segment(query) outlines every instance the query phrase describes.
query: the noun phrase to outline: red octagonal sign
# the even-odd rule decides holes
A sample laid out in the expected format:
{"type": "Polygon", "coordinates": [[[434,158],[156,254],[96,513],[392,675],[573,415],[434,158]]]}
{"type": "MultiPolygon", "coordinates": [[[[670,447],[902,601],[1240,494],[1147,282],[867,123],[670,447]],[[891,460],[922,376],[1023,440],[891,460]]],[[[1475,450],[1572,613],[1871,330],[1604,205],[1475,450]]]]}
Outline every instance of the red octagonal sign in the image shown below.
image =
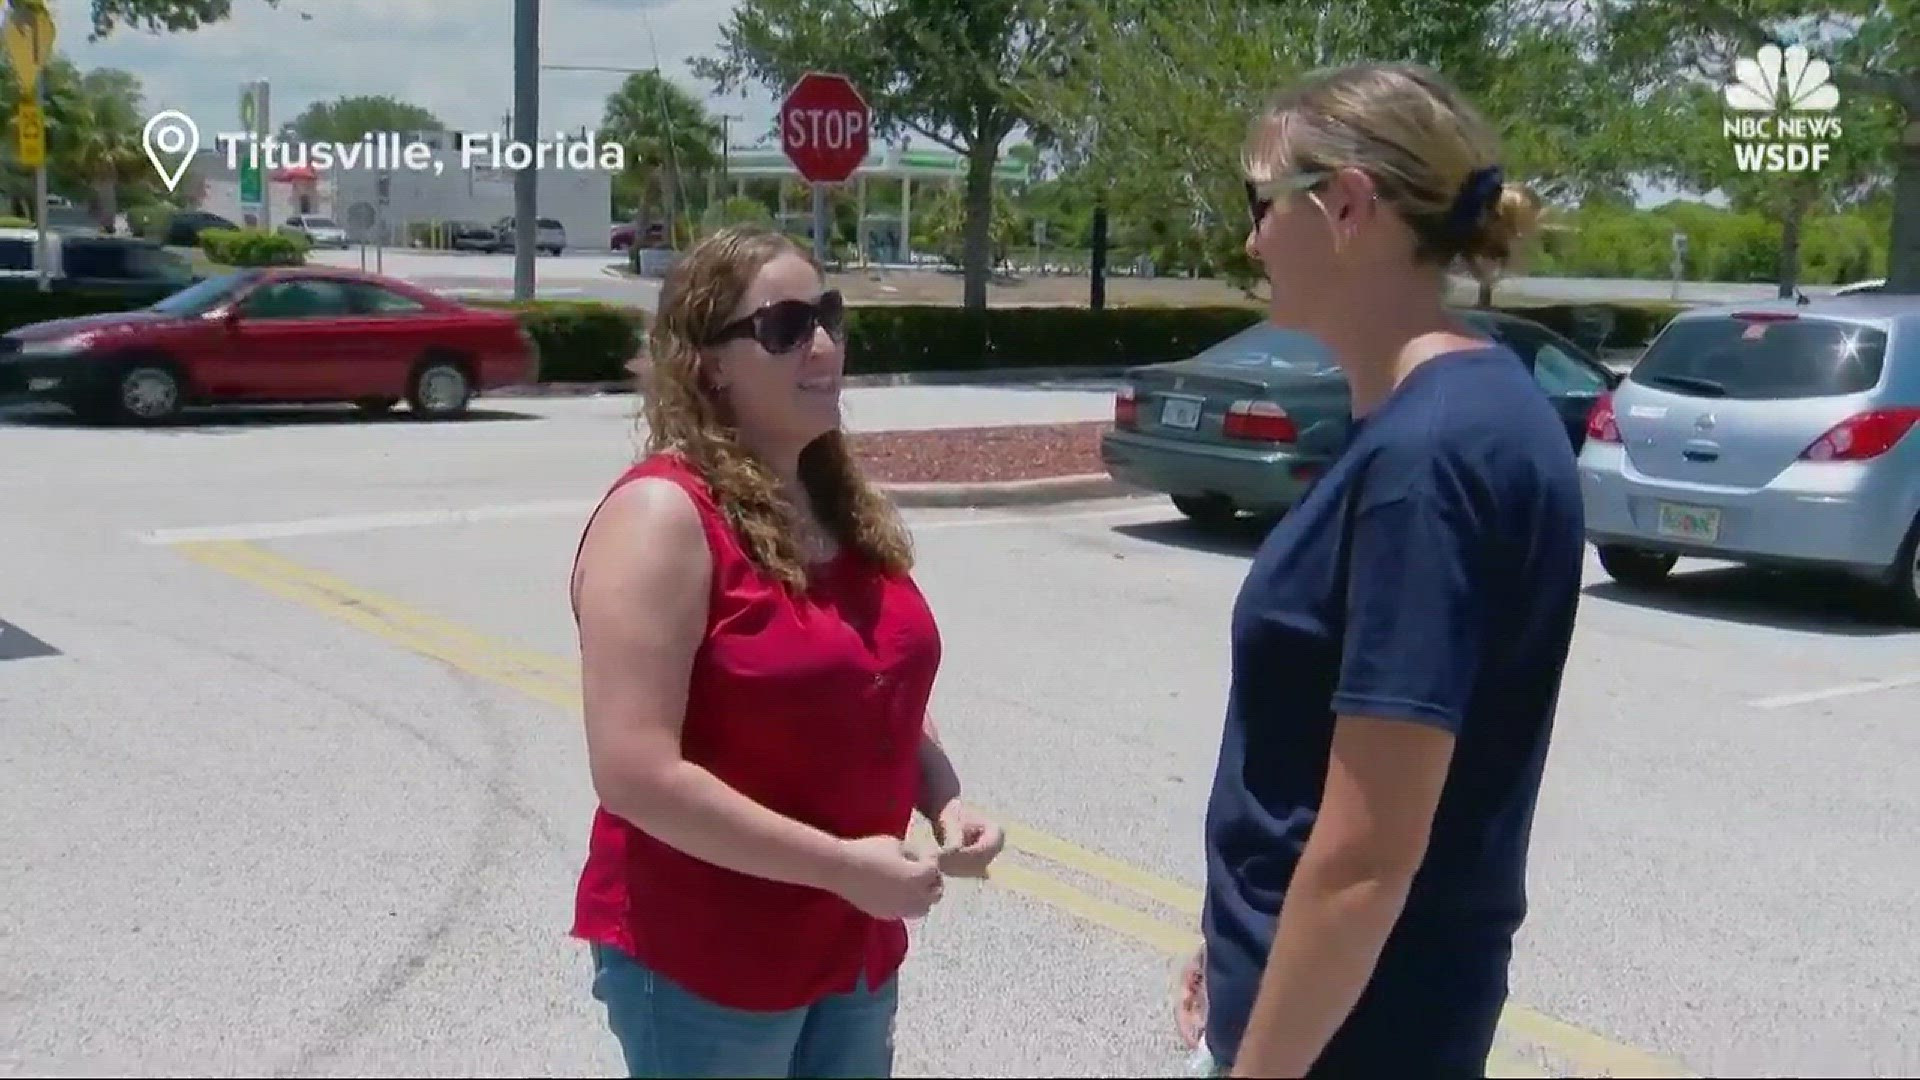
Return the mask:
{"type": "Polygon", "coordinates": [[[858,169],[869,153],[870,111],[865,101],[845,75],[814,72],[806,75],[794,85],[780,107],[781,148],[802,176],[812,183],[838,183],[846,180],[858,169]]]}

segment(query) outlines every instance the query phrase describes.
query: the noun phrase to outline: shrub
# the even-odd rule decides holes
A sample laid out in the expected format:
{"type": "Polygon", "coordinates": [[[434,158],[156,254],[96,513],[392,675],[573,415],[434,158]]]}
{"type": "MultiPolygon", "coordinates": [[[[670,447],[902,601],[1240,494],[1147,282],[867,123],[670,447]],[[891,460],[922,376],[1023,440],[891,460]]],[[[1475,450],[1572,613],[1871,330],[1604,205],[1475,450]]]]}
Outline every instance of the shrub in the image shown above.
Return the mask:
{"type": "Polygon", "coordinates": [[[298,265],[303,264],[308,246],[304,239],[257,228],[227,229],[203,229],[199,234],[199,246],[211,260],[227,265],[244,267],[298,265]]]}
{"type": "Polygon", "coordinates": [[[0,227],[19,228],[33,228],[37,224],[32,219],[13,216],[0,216],[0,227]]]}
{"type": "Polygon", "coordinates": [[[633,377],[627,366],[639,352],[646,321],[644,311],[589,301],[531,301],[472,301],[473,305],[513,311],[533,340],[539,355],[540,381],[557,382],[625,381],[633,377]]]}

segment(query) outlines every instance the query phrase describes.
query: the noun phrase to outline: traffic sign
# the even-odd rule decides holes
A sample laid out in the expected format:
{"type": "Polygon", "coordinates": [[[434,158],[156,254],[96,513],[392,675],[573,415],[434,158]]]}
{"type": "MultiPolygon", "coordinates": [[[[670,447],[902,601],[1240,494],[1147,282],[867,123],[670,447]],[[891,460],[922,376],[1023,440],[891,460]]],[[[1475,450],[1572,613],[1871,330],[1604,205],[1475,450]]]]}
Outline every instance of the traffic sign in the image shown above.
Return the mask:
{"type": "Polygon", "coordinates": [[[838,74],[812,72],[799,79],[781,104],[779,121],[783,151],[803,177],[814,184],[843,182],[850,177],[866,159],[870,146],[870,108],[848,78],[838,74]]]}
{"type": "Polygon", "coordinates": [[[17,163],[23,167],[38,168],[45,164],[45,128],[44,115],[36,102],[27,101],[19,104],[15,114],[16,146],[17,163]]]}
{"type": "Polygon", "coordinates": [[[0,44],[23,92],[32,92],[38,77],[52,55],[55,36],[54,25],[50,14],[42,3],[16,3],[11,8],[0,31],[0,44]]]}

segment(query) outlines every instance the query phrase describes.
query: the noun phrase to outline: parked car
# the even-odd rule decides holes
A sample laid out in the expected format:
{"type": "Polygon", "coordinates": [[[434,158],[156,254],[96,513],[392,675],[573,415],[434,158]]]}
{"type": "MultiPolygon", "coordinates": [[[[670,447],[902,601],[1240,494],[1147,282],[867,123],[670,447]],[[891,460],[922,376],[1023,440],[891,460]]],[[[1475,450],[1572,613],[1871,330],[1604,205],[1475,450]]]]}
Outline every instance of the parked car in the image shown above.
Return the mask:
{"type": "Polygon", "coordinates": [[[0,336],[0,394],[56,402],[86,416],[149,424],[172,419],[190,404],[352,402],[368,413],[385,412],[404,398],[415,415],[430,419],[461,415],[477,392],[532,381],[537,375],[536,347],[511,313],[468,306],[405,282],[373,274],[333,268],[278,267],[243,270],[199,282],[144,309],[29,324],[0,336]]]}
{"type": "Polygon", "coordinates": [[[334,248],[345,249],[350,246],[347,231],[325,215],[303,214],[290,216],[276,231],[283,234],[303,238],[312,248],[334,248]]]}
{"type": "Polygon", "coordinates": [[[219,215],[204,211],[191,210],[175,213],[169,218],[165,227],[164,240],[168,246],[198,247],[200,231],[211,228],[231,230],[241,228],[236,223],[219,215]]]}
{"type": "MultiPolygon", "coordinates": [[[[1109,475],[1132,486],[1168,494],[1178,511],[1203,524],[1222,524],[1248,511],[1263,516],[1288,509],[1344,447],[1350,430],[1350,393],[1345,376],[1319,339],[1262,321],[1184,360],[1135,367],[1126,372],[1115,400],[1114,426],[1101,440],[1101,457],[1109,475]]],[[[1582,346],[1531,320],[1482,309],[1462,309],[1454,314],[1512,349],[1528,365],[1562,417],[1576,449],[1586,436],[1588,418],[1596,402],[1620,379],[1582,346]]]]}
{"type": "MultiPolygon", "coordinates": [[[[136,238],[89,233],[49,230],[46,240],[46,265],[49,278],[58,285],[85,287],[89,292],[117,291],[137,298],[136,303],[151,302],[194,282],[195,278],[190,261],[154,242],[136,238]]],[[[0,229],[0,285],[37,287],[39,269],[37,229],[8,227],[0,229]]]]}
{"type": "Polygon", "coordinates": [[[1866,295],[1698,308],[1682,313],[1663,330],[1622,384],[1595,408],[1581,462],[1588,531],[1606,571],[1622,584],[1644,586],[1665,578],[1681,555],[1763,565],[1836,569],[1886,587],[1908,616],[1920,620],[1920,436],[1912,432],[1920,417],[1920,296],[1866,295]]]}
{"type": "MultiPolygon", "coordinates": [[[[535,246],[537,251],[557,255],[563,252],[567,243],[564,227],[556,218],[540,217],[536,219],[536,231],[535,246]]],[[[510,216],[499,219],[494,225],[495,241],[492,250],[499,252],[509,252],[515,249],[515,219],[510,216]]]]}

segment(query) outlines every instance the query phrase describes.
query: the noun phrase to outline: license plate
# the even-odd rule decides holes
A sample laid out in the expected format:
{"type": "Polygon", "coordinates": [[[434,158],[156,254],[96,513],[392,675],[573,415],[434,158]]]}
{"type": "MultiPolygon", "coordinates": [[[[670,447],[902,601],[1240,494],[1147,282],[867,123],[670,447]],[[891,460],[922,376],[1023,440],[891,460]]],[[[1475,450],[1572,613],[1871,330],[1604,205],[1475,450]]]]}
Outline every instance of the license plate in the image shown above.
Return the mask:
{"type": "Polygon", "coordinates": [[[1721,512],[1717,509],[1662,503],[1659,508],[1658,532],[1662,535],[1676,538],[1711,542],[1717,540],[1721,522],[1721,512]]]}
{"type": "Polygon", "coordinates": [[[1196,429],[1200,420],[1202,401],[1198,399],[1183,398],[1167,398],[1164,403],[1160,421],[1164,426],[1188,429],[1196,429]]]}
{"type": "Polygon", "coordinates": [[[35,377],[29,379],[27,383],[27,390],[34,392],[50,391],[57,388],[62,380],[56,377],[35,377]]]}

